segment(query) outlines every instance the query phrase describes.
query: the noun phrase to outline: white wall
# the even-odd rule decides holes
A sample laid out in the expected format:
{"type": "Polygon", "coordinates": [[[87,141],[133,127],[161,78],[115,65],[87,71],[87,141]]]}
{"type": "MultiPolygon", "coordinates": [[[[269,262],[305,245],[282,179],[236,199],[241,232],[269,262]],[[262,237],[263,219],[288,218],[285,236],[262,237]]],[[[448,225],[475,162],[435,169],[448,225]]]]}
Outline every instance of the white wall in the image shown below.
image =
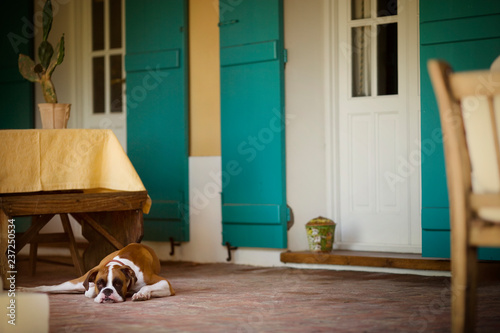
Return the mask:
{"type": "Polygon", "coordinates": [[[328,0],[316,1],[285,0],[285,46],[288,50],[288,61],[285,72],[286,113],[292,117],[286,130],[287,158],[287,192],[288,202],[294,211],[295,219],[295,224],[289,231],[289,249],[293,251],[307,249],[305,225],[310,219],[320,216],[330,217],[327,213],[326,155],[325,118],[325,81],[328,76],[324,65],[326,60],[325,37],[326,28],[325,15],[328,0]]]}

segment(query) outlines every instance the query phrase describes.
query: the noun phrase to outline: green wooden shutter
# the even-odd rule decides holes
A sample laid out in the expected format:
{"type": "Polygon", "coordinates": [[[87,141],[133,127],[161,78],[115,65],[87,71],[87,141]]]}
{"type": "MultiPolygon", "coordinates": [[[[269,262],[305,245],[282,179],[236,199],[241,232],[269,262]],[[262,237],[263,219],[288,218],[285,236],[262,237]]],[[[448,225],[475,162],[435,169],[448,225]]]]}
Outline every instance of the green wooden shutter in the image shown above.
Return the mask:
{"type": "Polygon", "coordinates": [[[33,56],[33,1],[25,1],[5,1],[2,5],[2,11],[4,14],[0,23],[0,104],[0,129],[27,129],[34,128],[34,109],[33,84],[26,80],[19,74],[18,65],[18,59],[19,53],[21,53],[33,56]]]}
{"type": "MultiPolygon", "coordinates": [[[[19,53],[27,54],[33,57],[33,44],[34,40],[33,31],[33,1],[24,0],[22,1],[6,1],[2,4],[3,12],[8,14],[3,15],[0,21],[0,125],[0,129],[29,129],[34,128],[34,84],[26,80],[19,74],[18,65],[18,59],[19,53]]],[[[31,217],[15,217],[16,233],[25,232],[31,224],[31,217]]]]}
{"type": "MultiPolygon", "coordinates": [[[[440,1],[426,0],[420,0],[420,18],[421,102],[422,192],[422,254],[426,257],[450,257],[450,238],[449,207],[445,168],[439,116],[437,104],[427,70],[427,61],[432,58],[439,58],[448,61],[456,71],[487,69],[500,53],[500,2],[485,0],[444,0],[440,1]]],[[[500,259],[500,251],[493,249],[479,249],[479,255],[480,259],[500,259]]]]}
{"type": "Polygon", "coordinates": [[[221,143],[222,165],[222,208],[223,244],[229,243],[234,246],[248,247],[287,248],[287,222],[285,156],[284,74],[283,19],[283,2],[279,0],[227,1],[220,0],[220,7],[221,114],[221,143]]]}
{"type": "Polygon", "coordinates": [[[152,1],[126,0],[126,42],[127,102],[127,140],[128,154],[151,197],[153,202],[150,213],[144,216],[145,224],[145,240],[165,241],[172,237],[177,241],[189,241],[188,162],[188,126],[187,51],[187,0],[152,1]]]}

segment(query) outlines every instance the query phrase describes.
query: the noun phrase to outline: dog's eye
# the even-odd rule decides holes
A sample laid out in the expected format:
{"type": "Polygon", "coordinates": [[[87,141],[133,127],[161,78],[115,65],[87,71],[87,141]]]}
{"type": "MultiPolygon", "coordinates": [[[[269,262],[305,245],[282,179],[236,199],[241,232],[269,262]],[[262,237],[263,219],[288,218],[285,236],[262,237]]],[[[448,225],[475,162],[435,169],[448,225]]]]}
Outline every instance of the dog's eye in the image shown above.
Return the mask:
{"type": "Polygon", "coordinates": [[[104,284],[106,284],[104,280],[103,279],[99,279],[96,283],[96,285],[99,291],[100,290],[106,285],[104,284]]]}
{"type": "Polygon", "coordinates": [[[114,279],[113,281],[113,285],[115,288],[116,289],[120,289],[123,285],[122,281],[118,279],[114,279]]]}

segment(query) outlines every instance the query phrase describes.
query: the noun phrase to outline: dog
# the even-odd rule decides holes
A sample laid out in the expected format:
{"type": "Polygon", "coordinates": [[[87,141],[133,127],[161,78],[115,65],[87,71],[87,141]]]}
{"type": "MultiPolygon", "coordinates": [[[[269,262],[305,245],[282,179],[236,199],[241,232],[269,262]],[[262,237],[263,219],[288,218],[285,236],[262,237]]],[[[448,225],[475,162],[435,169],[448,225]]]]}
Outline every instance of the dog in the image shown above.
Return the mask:
{"type": "Polygon", "coordinates": [[[175,292],[168,280],[158,275],[160,271],[160,262],[153,250],[149,247],[138,243],[132,243],[119,250],[112,253],[107,256],[95,267],[79,278],[62,283],[58,285],[48,286],[42,286],[31,288],[20,288],[20,291],[51,293],[85,293],[85,297],[94,298],[95,303],[113,303],[126,301],[127,295],[132,294],[132,301],[143,301],[148,300],[153,297],[163,297],[175,295],[175,292]]]}

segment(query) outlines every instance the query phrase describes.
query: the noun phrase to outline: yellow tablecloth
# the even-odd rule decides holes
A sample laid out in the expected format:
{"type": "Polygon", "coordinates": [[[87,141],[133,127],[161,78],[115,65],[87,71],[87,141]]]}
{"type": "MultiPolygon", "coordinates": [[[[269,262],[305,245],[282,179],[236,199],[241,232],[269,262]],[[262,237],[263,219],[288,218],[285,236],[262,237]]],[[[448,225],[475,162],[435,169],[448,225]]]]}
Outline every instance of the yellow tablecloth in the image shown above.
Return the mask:
{"type": "MultiPolygon", "coordinates": [[[[15,193],[66,190],[88,190],[103,189],[123,191],[142,191],[146,190],[141,180],[116,137],[111,130],[74,129],[46,130],[0,130],[0,193],[15,193]]],[[[143,209],[145,213],[149,212],[151,201],[150,199],[143,209]]]]}

